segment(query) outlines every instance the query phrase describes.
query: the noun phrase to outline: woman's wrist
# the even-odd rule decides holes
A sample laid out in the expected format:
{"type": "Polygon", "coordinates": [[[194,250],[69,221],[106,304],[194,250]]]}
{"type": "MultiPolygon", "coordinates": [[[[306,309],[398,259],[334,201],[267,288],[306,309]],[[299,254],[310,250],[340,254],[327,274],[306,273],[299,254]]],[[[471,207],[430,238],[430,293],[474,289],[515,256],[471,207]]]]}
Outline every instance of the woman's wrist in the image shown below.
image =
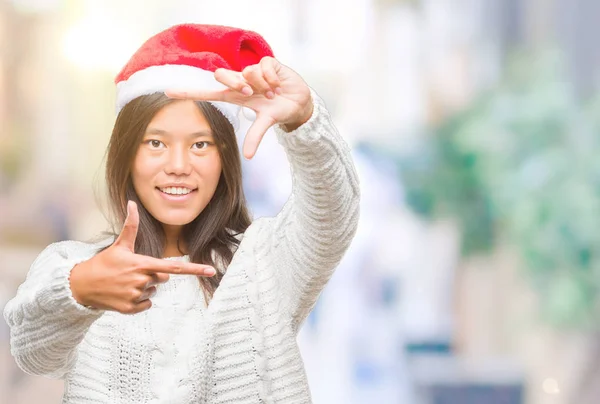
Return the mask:
{"type": "Polygon", "coordinates": [[[282,125],[283,129],[287,132],[291,132],[294,131],[304,124],[310,120],[314,111],[314,104],[311,99],[305,108],[304,112],[299,120],[289,123],[282,125]]]}
{"type": "Polygon", "coordinates": [[[71,294],[74,300],[80,305],[89,308],[93,308],[87,303],[86,303],[83,297],[80,293],[78,286],[80,282],[80,275],[82,270],[85,271],[84,265],[85,267],[86,262],[82,262],[74,266],[70,273],[69,280],[69,285],[71,290],[71,294]]]}

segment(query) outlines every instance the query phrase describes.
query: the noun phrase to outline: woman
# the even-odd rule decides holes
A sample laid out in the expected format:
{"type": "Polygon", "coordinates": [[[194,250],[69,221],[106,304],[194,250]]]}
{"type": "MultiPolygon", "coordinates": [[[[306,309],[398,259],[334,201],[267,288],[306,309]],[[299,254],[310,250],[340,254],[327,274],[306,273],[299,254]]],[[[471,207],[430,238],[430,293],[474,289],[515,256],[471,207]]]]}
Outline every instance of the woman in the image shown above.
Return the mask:
{"type": "Polygon", "coordinates": [[[4,315],[11,329],[11,350],[19,366],[27,373],[65,379],[64,403],[310,403],[310,394],[296,340],[297,332],[349,244],[357,227],[359,191],[357,178],[347,146],[336,131],[323,104],[297,73],[275,60],[267,43],[257,33],[226,27],[187,24],[173,27],[146,41],[116,78],[118,115],[107,153],[107,178],[110,201],[120,234],[96,244],[67,241],[50,245],[37,258],[15,298],[6,305],[4,315]],[[257,115],[245,138],[243,154],[251,159],[267,129],[272,126],[290,161],[293,178],[293,194],[277,217],[249,220],[241,184],[241,169],[235,134],[240,106],[252,110],[257,115]]]}

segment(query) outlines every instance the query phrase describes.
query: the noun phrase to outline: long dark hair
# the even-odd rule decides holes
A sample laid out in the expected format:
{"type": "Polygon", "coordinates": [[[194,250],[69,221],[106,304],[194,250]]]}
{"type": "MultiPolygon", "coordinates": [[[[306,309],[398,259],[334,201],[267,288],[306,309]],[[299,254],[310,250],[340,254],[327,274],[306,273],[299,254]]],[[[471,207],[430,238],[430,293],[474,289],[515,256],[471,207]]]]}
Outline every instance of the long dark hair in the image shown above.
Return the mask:
{"type": "MultiPolygon", "coordinates": [[[[196,102],[199,109],[207,120],[213,133],[221,161],[222,171],[215,193],[207,206],[193,221],[183,227],[180,237],[187,246],[190,262],[214,265],[218,274],[209,278],[199,277],[203,289],[208,301],[213,295],[221,280],[239,242],[236,236],[244,232],[251,223],[242,186],[242,175],[240,154],[234,130],[229,121],[213,106],[207,102],[196,102]]],[[[175,101],[160,93],[138,97],[124,106],[117,117],[107,151],[106,160],[106,177],[110,215],[113,226],[113,236],[117,235],[116,229],[121,229],[126,216],[127,201],[132,200],[137,203],[139,214],[139,228],[135,246],[135,253],[161,258],[165,247],[165,235],[162,225],[144,207],[135,192],[131,178],[131,169],[134,159],[147,127],[155,115],[165,106],[175,101]]]]}

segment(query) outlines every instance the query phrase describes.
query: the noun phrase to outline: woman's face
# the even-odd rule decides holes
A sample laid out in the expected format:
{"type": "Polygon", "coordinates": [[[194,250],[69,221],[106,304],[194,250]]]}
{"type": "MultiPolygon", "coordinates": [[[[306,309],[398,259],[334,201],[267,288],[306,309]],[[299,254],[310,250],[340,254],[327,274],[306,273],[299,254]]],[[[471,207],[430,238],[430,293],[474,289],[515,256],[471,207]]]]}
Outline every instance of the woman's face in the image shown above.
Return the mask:
{"type": "Polygon", "coordinates": [[[131,174],[134,188],[141,202],[152,216],[168,227],[175,228],[188,224],[200,214],[210,201],[217,187],[221,173],[221,163],[219,153],[209,124],[195,103],[189,100],[177,100],[163,107],[151,120],[136,153],[131,174]]]}

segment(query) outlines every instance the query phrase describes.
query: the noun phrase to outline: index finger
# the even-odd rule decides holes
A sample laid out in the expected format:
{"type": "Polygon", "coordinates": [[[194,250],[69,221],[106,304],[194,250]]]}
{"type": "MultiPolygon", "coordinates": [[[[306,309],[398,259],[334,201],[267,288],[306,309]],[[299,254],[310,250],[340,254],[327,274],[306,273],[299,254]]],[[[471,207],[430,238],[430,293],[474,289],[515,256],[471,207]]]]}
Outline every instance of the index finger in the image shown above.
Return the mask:
{"type": "Polygon", "coordinates": [[[171,274],[183,274],[201,276],[213,276],[217,273],[212,266],[208,265],[176,261],[170,261],[154,258],[149,258],[144,261],[144,271],[149,275],[162,273],[171,274]]]}
{"type": "Polygon", "coordinates": [[[244,140],[243,149],[243,154],[245,158],[249,159],[253,158],[256,153],[257,149],[263,138],[268,129],[276,123],[272,118],[267,116],[263,114],[258,114],[255,120],[251,126],[248,130],[244,140]]]}

